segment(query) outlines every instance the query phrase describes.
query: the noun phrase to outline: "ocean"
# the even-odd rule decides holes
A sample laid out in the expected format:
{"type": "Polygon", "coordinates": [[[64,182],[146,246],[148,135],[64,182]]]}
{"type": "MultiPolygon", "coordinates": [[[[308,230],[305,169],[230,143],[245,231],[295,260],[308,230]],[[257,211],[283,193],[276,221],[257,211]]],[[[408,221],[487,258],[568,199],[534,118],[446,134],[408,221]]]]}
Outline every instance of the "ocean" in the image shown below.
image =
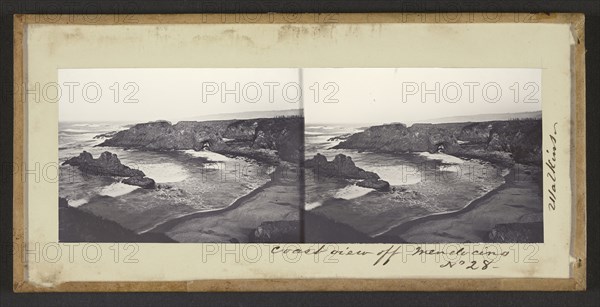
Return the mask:
{"type": "MultiPolygon", "coordinates": [[[[389,182],[391,186],[409,186],[420,182],[424,179],[423,165],[427,165],[437,171],[447,171],[452,173],[453,169],[448,165],[458,165],[463,163],[463,159],[441,153],[414,153],[398,154],[376,153],[345,149],[331,149],[344,140],[339,137],[363,131],[365,126],[333,125],[306,125],[305,140],[305,156],[308,160],[318,153],[323,154],[330,162],[337,154],[343,154],[351,157],[357,167],[377,173],[381,179],[389,182]]],[[[312,193],[305,198],[311,200],[306,203],[306,209],[311,210],[322,205],[324,199],[331,198],[344,199],[348,200],[358,198],[375,190],[358,186],[351,182],[337,189],[332,191],[330,185],[321,185],[324,189],[319,189],[316,183],[316,189],[308,189],[312,193]]],[[[314,184],[315,179],[307,175],[307,185],[314,184]]]]}
{"type": "Polygon", "coordinates": [[[127,228],[141,232],[170,219],[203,211],[210,211],[227,207],[237,199],[268,182],[273,168],[245,158],[229,157],[208,151],[199,151],[189,150],[162,152],[145,151],[112,147],[96,147],[106,139],[102,134],[110,133],[129,128],[133,123],[98,122],[92,123],[68,123],[60,122],[59,127],[59,164],[70,158],[77,156],[83,151],[90,152],[95,159],[105,150],[117,155],[123,165],[143,171],[147,176],[153,179],[162,187],[153,191],[121,183],[122,178],[106,176],[95,176],[83,173],[75,167],[68,165],[61,165],[59,179],[59,196],[68,199],[69,206],[78,207],[94,214],[117,222],[127,228]]]}
{"type": "MultiPolygon", "coordinates": [[[[83,173],[76,167],[65,165],[60,167],[59,186],[59,196],[67,199],[69,205],[116,222],[141,234],[169,220],[201,212],[209,212],[229,207],[238,199],[267,183],[275,167],[250,159],[226,156],[208,151],[181,150],[160,152],[97,146],[110,134],[130,127],[132,123],[99,122],[95,123],[63,123],[59,123],[59,158],[60,164],[86,150],[96,158],[105,150],[117,155],[122,164],[142,171],[159,185],[159,189],[145,189],[121,183],[122,178],[106,176],[95,176],[83,173]]],[[[305,158],[309,159],[319,152],[330,161],[338,154],[349,155],[358,167],[376,173],[394,188],[389,192],[377,192],[372,189],[357,186],[355,181],[316,178],[306,171],[304,188],[305,209],[349,225],[366,234],[377,235],[414,218],[459,210],[504,182],[498,168],[489,163],[473,159],[465,160],[441,153],[412,153],[394,154],[363,152],[345,149],[330,149],[341,141],[338,137],[362,131],[364,127],[356,126],[305,125],[305,158]],[[450,181],[439,181],[450,177],[450,181]]]]}

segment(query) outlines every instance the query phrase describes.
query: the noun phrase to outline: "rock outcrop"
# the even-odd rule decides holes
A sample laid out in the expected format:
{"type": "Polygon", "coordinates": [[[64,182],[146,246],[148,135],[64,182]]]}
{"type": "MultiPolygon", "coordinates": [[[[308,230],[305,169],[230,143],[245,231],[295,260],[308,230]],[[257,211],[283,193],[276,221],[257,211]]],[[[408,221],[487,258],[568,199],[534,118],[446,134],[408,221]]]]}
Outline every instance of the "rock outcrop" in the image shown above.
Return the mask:
{"type": "Polygon", "coordinates": [[[326,140],[331,141],[341,141],[345,140],[353,134],[351,133],[348,133],[344,134],[332,137],[326,140]]]}
{"type": "Polygon", "coordinates": [[[327,161],[326,157],[320,154],[316,154],[313,158],[305,161],[305,168],[311,169],[318,175],[347,179],[371,179],[376,180],[380,177],[375,173],[366,171],[356,166],[351,157],[341,154],[336,155],[332,161],[327,161]]]}
{"type": "Polygon", "coordinates": [[[290,221],[270,221],[261,223],[256,229],[252,231],[249,237],[250,242],[261,243],[293,243],[300,242],[301,233],[300,232],[300,223],[298,220],[290,221]]]}
{"type": "Polygon", "coordinates": [[[533,163],[540,163],[542,152],[541,119],[525,119],[520,120],[495,121],[474,123],[420,124],[415,124],[409,127],[403,124],[390,124],[371,127],[362,132],[354,134],[333,148],[346,149],[355,149],[376,152],[403,153],[408,152],[441,152],[459,156],[496,159],[502,162],[533,163]]]}
{"type": "Polygon", "coordinates": [[[116,222],[100,217],[79,208],[69,206],[68,201],[64,198],[59,198],[59,242],[108,242],[112,243],[119,242],[127,242],[131,243],[138,242],[146,242],[161,243],[174,242],[176,241],[161,233],[152,233],[138,234],[122,226],[116,222]]]}
{"type": "Polygon", "coordinates": [[[83,172],[88,175],[105,176],[129,177],[121,181],[122,183],[137,186],[148,189],[154,189],[156,185],[154,180],[145,176],[145,174],[141,170],[133,169],[122,164],[116,155],[107,151],[103,152],[96,160],[89,152],[83,151],[79,156],[71,158],[64,162],[63,165],[69,165],[78,167],[83,172]]]}
{"type": "Polygon", "coordinates": [[[67,208],[69,207],[68,202],[69,201],[65,198],[61,197],[59,197],[59,208],[67,208]]]}
{"type": "Polygon", "coordinates": [[[390,191],[390,184],[386,181],[379,179],[367,179],[361,181],[357,183],[358,186],[368,188],[374,189],[380,191],[390,191]]]}
{"type": "Polygon", "coordinates": [[[287,220],[264,222],[259,226],[251,231],[249,239],[250,243],[294,243],[301,242],[300,231],[303,231],[304,242],[321,243],[405,243],[397,237],[391,237],[381,236],[374,238],[355,229],[348,225],[333,220],[321,215],[313,213],[310,211],[304,211],[303,228],[299,228],[300,224],[300,220],[287,220]]]}
{"type": "Polygon", "coordinates": [[[304,165],[306,169],[311,169],[317,177],[321,176],[345,179],[361,180],[356,184],[362,187],[372,188],[381,191],[389,191],[390,187],[389,183],[381,179],[376,173],[364,170],[356,166],[351,157],[341,154],[336,155],[332,161],[327,161],[326,157],[320,154],[317,154],[311,159],[306,160],[304,165]]]}
{"type": "Polygon", "coordinates": [[[222,130],[228,123],[220,121],[214,122],[205,122],[199,123],[195,122],[183,121],[173,125],[167,121],[157,121],[145,123],[137,124],[126,130],[120,131],[102,143],[98,146],[109,146],[129,148],[136,148],[148,150],[165,150],[192,149],[201,150],[205,144],[218,139],[218,131],[222,130]]]}
{"type": "Polygon", "coordinates": [[[142,171],[123,165],[118,158],[117,155],[106,151],[101,154],[99,158],[95,159],[93,157],[89,152],[83,151],[79,156],[71,158],[64,162],[63,165],[70,165],[78,167],[83,173],[90,175],[102,175],[124,177],[144,177],[145,175],[142,171]]]}
{"type": "Polygon", "coordinates": [[[442,145],[446,153],[454,153],[458,148],[458,143],[455,135],[458,125],[450,124],[443,126],[428,124],[416,124],[410,127],[403,124],[391,124],[387,125],[375,126],[369,128],[364,131],[352,135],[334,148],[345,148],[371,151],[390,152],[437,152],[442,145]]]}
{"type": "Polygon", "coordinates": [[[152,189],[156,188],[156,184],[154,180],[150,178],[146,177],[142,177],[136,176],[137,177],[132,177],[122,180],[122,183],[130,185],[138,186],[147,189],[152,189]]]}
{"type": "Polygon", "coordinates": [[[160,121],[138,124],[126,130],[120,131],[99,145],[159,151],[180,150],[199,150],[208,149],[217,153],[239,155],[273,162],[273,158],[290,162],[297,163],[303,159],[303,138],[304,122],[302,117],[280,117],[259,119],[206,121],[202,122],[188,121],[183,121],[174,125],[166,121],[160,121]],[[267,151],[274,151],[273,156],[267,151]]]}
{"type": "Polygon", "coordinates": [[[494,227],[488,235],[488,242],[495,243],[536,243],[543,242],[543,222],[533,222],[531,223],[519,223],[499,224],[494,227]]]}
{"type": "Polygon", "coordinates": [[[119,131],[112,131],[110,132],[99,134],[93,137],[95,139],[108,138],[113,136],[119,131]]]}

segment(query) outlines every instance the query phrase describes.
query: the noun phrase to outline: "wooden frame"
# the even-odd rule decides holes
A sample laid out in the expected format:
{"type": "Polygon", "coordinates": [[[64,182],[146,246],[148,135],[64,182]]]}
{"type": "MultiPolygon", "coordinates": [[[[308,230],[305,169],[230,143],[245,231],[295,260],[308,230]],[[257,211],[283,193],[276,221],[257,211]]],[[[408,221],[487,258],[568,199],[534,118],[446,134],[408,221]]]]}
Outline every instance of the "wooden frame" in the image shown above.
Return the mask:
{"type": "MultiPolygon", "coordinates": [[[[177,292],[200,291],[439,291],[492,290],[515,291],[546,290],[550,291],[581,290],[586,289],[586,199],[585,102],[584,17],[580,14],[518,14],[502,13],[494,22],[515,22],[515,18],[535,22],[570,24],[577,37],[573,63],[573,85],[574,109],[572,147],[576,156],[572,165],[574,194],[574,231],[572,253],[576,259],[569,279],[428,279],[369,279],[351,280],[321,279],[288,280],[274,279],[246,280],[209,280],[170,282],[70,282],[49,288],[38,287],[26,281],[23,244],[26,230],[25,219],[25,187],[21,175],[16,171],[13,176],[13,242],[14,246],[13,287],[16,292],[49,292],[72,291],[78,292],[99,291],[173,291],[177,292]]],[[[14,15],[14,137],[13,152],[15,165],[22,165],[26,154],[24,146],[25,133],[24,128],[24,94],[18,90],[18,86],[24,83],[24,70],[26,59],[24,55],[25,29],[27,25],[44,23],[49,19],[54,24],[87,24],[87,19],[82,15],[49,15],[47,19],[42,15],[14,15]]],[[[386,14],[338,14],[334,16],[337,23],[365,23],[369,22],[390,23],[406,22],[411,23],[445,23],[444,15],[438,14],[386,14]]],[[[236,23],[241,19],[236,15],[207,14],[203,15],[133,15],[137,22],[142,24],[193,23],[236,23]]],[[[328,22],[333,15],[319,14],[306,14],[296,15],[275,14],[270,15],[276,23],[314,23],[328,22]]],[[[107,25],[127,22],[127,17],[116,15],[99,15],[93,23],[107,25]]],[[[482,17],[463,13],[458,19],[451,22],[480,23],[491,22],[482,17]]],[[[257,23],[271,23],[267,18],[260,18],[257,23]]]]}

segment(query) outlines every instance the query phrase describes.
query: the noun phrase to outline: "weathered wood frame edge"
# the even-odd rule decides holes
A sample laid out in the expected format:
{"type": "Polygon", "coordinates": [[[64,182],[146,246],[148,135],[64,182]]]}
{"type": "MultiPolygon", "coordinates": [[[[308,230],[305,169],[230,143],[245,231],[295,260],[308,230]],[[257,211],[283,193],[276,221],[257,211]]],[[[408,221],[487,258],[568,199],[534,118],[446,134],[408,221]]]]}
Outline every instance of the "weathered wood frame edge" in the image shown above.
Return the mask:
{"type": "MultiPolygon", "coordinates": [[[[224,280],[203,280],[168,282],[68,282],[52,287],[40,287],[28,282],[25,277],[24,248],[25,226],[25,185],[19,173],[13,173],[13,291],[18,292],[168,292],[286,291],[535,291],[580,291],[586,289],[586,139],[584,14],[575,13],[534,14],[524,13],[498,13],[493,20],[476,13],[459,14],[459,18],[449,21],[440,13],[370,13],[348,14],[269,14],[266,20],[246,17],[260,14],[244,14],[245,18],[240,18],[240,14],[223,14],[129,15],[135,17],[135,24],[194,24],[227,23],[261,23],[291,23],[302,24],[331,22],[331,17],[335,16],[335,23],[514,23],[521,22],[570,24],[574,35],[577,39],[573,52],[572,74],[573,86],[572,91],[574,116],[572,120],[574,159],[572,163],[572,183],[575,205],[572,244],[572,255],[576,260],[572,268],[571,278],[563,279],[528,278],[524,279],[250,279],[224,280]]],[[[22,165],[24,161],[25,115],[25,95],[19,88],[25,82],[25,29],[28,24],[91,24],[90,16],[84,15],[20,15],[14,15],[14,100],[13,165],[22,165]]],[[[126,24],[127,19],[119,15],[96,15],[92,24],[107,25],[126,24]]]]}

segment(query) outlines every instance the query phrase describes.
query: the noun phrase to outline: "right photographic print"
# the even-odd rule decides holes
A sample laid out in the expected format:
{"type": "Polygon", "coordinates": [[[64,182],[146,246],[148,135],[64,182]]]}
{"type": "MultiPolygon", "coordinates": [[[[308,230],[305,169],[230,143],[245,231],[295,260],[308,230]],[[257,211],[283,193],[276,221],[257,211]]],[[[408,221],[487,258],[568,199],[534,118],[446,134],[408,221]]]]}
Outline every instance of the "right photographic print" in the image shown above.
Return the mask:
{"type": "Polygon", "coordinates": [[[302,213],[305,242],[357,243],[544,243],[543,219],[542,124],[541,69],[496,68],[302,68],[303,101],[305,124],[305,207],[302,213]]]}

